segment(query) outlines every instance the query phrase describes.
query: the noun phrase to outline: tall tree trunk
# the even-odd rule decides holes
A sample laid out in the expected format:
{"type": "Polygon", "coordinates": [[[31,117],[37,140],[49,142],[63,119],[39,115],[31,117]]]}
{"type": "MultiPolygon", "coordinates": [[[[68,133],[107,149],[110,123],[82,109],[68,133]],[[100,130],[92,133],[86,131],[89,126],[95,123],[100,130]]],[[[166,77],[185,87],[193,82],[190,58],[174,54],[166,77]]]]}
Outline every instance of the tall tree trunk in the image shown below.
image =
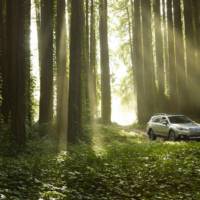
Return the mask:
{"type": "Polygon", "coordinates": [[[176,112],[177,106],[177,75],[175,51],[175,45],[174,34],[173,11],[172,13],[173,7],[173,0],[168,0],[167,3],[167,20],[168,28],[168,52],[169,58],[168,56],[169,70],[169,103],[170,111],[172,112],[176,112]]]}
{"type": "Polygon", "coordinates": [[[3,38],[2,43],[3,52],[2,57],[2,97],[2,106],[1,106],[3,118],[5,123],[8,123],[10,112],[11,110],[10,105],[10,86],[11,82],[9,78],[10,78],[8,62],[9,61],[8,56],[8,49],[9,51],[11,50],[6,47],[8,47],[7,42],[8,44],[10,34],[11,34],[10,31],[7,31],[9,21],[11,23],[8,19],[7,13],[7,9],[6,9],[8,2],[6,1],[1,1],[2,7],[2,9],[5,9],[5,15],[4,17],[2,12],[2,19],[1,24],[2,22],[1,28],[3,28],[1,33],[3,38]]]}
{"type": "Polygon", "coordinates": [[[29,1],[24,1],[25,11],[25,58],[26,58],[25,62],[27,69],[27,75],[26,73],[27,79],[26,88],[27,98],[27,102],[26,104],[27,108],[26,110],[27,122],[30,128],[32,126],[33,120],[33,99],[33,80],[31,74],[31,61],[30,44],[30,35],[31,17],[31,1],[27,0],[29,1]]]}
{"type": "MultiPolygon", "coordinates": [[[[3,22],[4,18],[3,13],[3,1],[0,1],[0,81],[1,79],[0,84],[0,99],[2,99],[2,83],[3,85],[2,80],[3,64],[4,55],[3,54],[4,50],[3,45],[3,34],[4,26],[3,22]]],[[[0,122],[1,122],[2,112],[2,100],[0,100],[0,122]]],[[[1,123],[0,124],[1,126],[1,123]]]]}
{"type": "Polygon", "coordinates": [[[195,54],[195,46],[196,44],[194,30],[193,17],[192,0],[184,0],[184,13],[185,25],[185,29],[186,49],[186,57],[187,75],[188,79],[187,84],[188,87],[187,87],[189,94],[190,100],[189,98],[189,103],[188,107],[190,112],[195,113],[196,111],[196,106],[200,103],[193,97],[196,96],[196,90],[198,90],[197,81],[196,83],[195,77],[197,73],[198,69],[196,72],[195,67],[195,59],[196,61],[195,54]]]}
{"type": "Polygon", "coordinates": [[[74,1],[71,1],[71,15],[70,38],[70,65],[69,88],[69,105],[68,110],[69,108],[68,125],[68,142],[71,143],[76,143],[80,137],[81,135],[81,131],[82,123],[81,125],[82,113],[82,105],[81,90],[82,86],[81,82],[81,73],[84,68],[84,31],[84,4],[82,0],[78,0],[74,1]]]}
{"type": "Polygon", "coordinates": [[[40,37],[41,41],[41,63],[40,84],[40,98],[39,117],[39,122],[40,124],[44,123],[48,123],[52,121],[53,113],[53,0],[41,0],[41,33],[40,37]]]}
{"type": "Polygon", "coordinates": [[[108,124],[111,123],[111,92],[110,77],[109,58],[108,38],[107,16],[107,0],[100,0],[99,10],[100,18],[99,25],[100,39],[100,43],[101,71],[101,111],[102,121],[104,124],[108,124]]]}
{"type": "Polygon", "coordinates": [[[165,73],[166,90],[167,95],[169,95],[169,81],[170,83],[169,78],[169,55],[168,48],[169,50],[168,39],[169,41],[168,34],[168,21],[167,16],[168,18],[167,13],[168,15],[167,10],[167,1],[165,0],[161,0],[162,4],[162,20],[163,36],[163,47],[164,45],[163,52],[164,67],[165,73]]]}
{"type": "MultiPolygon", "coordinates": [[[[196,89],[200,84],[200,78],[199,80],[200,74],[199,66],[200,60],[200,36],[199,38],[200,32],[200,16],[199,12],[200,8],[200,4],[199,0],[192,0],[192,10],[193,16],[194,34],[194,39],[195,37],[194,44],[194,48],[193,46],[195,53],[195,65],[194,63],[195,69],[195,80],[196,84],[194,89],[193,87],[194,92],[196,89]]],[[[198,93],[194,93],[196,94],[195,103],[196,107],[195,112],[196,115],[199,115],[200,109],[200,104],[199,106],[200,98],[200,94],[198,93]]]]}
{"type": "Polygon", "coordinates": [[[132,0],[130,0],[131,6],[131,10],[130,12],[128,5],[126,8],[127,17],[128,21],[128,31],[129,39],[130,51],[131,61],[133,73],[133,75],[135,71],[134,68],[134,51],[133,36],[134,26],[132,18],[133,18],[134,12],[134,7],[132,3],[132,0]]]}
{"type": "Polygon", "coordinates": [[[24,0],[19,0],[19,2],[14,1],[13,3],[8,2],[7,8],[8,30],[7,28],[8,34],[8,45],[9,49],[8,53],[9,59],[9,68],[12,82],[10,91],[11,95],[10,103],[11,105],[11,127],[14,139],[18,145],[23,145],[25,142],[26,132],[25,128],[26,110],[26,77],[27,73],[26,58],[26,46],[25,42],[26,26],[25,20],[26,14],[26,8],[24,0]],[[20,48],[20,53],[19,51],[20,48]]]}
{"type": "Polygon", "coordinates": [[[89,71],[89,91],[91,107],[91,108],[92,113],[93,119],[95,115],[97,110],[97,100],[96,83],[96,16],[95,9],[94,0],[91,0],[90,7],[90,54],[89,71]]]}
{"type": "Polygon", "coordinates": [[[89,10],[90,12],[89,7],[89,0],[85,0],[85,32],[86,30],[85,37],[85,42],[86,58],[86,63],[88,67],[89,65],[90,58],[89,47],[90,43],[89,36],[89,31],[90,33],[89,28],[89,10]]]}
{"type": "Polygon", "coordinates": [[[164,69],[163,48],[164,44],[163,37],[162,23],[161,8],[161,0],[154,0],[154,8],[155,18],[154,16],[155,22],[155,38],[156,56],[157,71],[158,89],[158,98],[159,112],[163,112],[165,109],[165,74],[164,69]]]}
{"type": "Polygon", "coordinates": [[[40,68],[41,66],[41,37],[40,39],[41,35],[41,0],[34,0],[35,7],[36,17],[37,32],[38,42],[38,49],[39,63],[40,68]]]}
{"type": "Polygon", "coordinates": [[[133,51],[134,59],[133,57],[134,62],[135,72],[134,77],[136,85],[137,101],[137,112],[138,122],[140,123],[144,123],[145,119],[144,99],[144,75],[143,71],[144,73],[143,67],[144,69],[143,60],[143,51],[142,44],[143,44],[141,35],[142,35],[141,13],[141,0],[137,0],[139,1],[131,1],[132,9],[132,16],[133,20],[132,21],[133,23],[132,28],[133,28],[132,32],[133,36],[132,35],[133,41],[133,51]],[[133,10],[133,5],[134,7],[134,13],[133,10]]]}
{"type": "Polygon", "coordinates": [[[186,87],[186,70],[184,60],[184,48],[183,29],[181,9],[181,1],[179,0],[174,0],[174,18],[175,36],[175,51],[176,61],[177,79],[177,90],[178,94],[177,96],[178,106],[178,110],[179,112],[183,112],[184,111],[186,107],[185,100],[187,98],[186,87]]]}
{"type": "Polygon", "coordinates": [[[155,97],[156,93],[155,78],[155,74],[153,56],[152,36],[152,27],[151,2],[150,0],[142,0],[142,21],[143,27],[142,25],[143,30],[142,34],[143,40],[143,47],[144,55],[143,53],[144,67],[144,74],[145,98],[145,103],[146,117],[145,115],[146,121],[147,121],[151,115],[152,115],[155,110],[155,97]]]}
{"type": "Polygon", "coordinates": [[[67,121],[66,123],[67,117],[67,95],[68,91],[67,84],[67,68],[66,70],[67,64],[67,45],[66,28],[65,7],[66,5],[65,0],[59,0],[57,3],[57,18],[56,22],[57,26],[56,31],[56,50],[57,70],[57,125],[58,139],[60,135],[61,134],[67,131],[67,125],[66,127],[67,121]]]}
{"type": "Polygon", "coordinates": [[[90,57],[89,50],[89,0],[85,0],[84,3],[84,20],[83,18],[84,24],[84,63],[84,67],[82,70],[82,109],[83,114],[82,116],[82,120],[84,124],[88,124],[90,122],[91,116],[91,105],[89,93],[89,70],[90,60],[89,55],[90,57]]]}

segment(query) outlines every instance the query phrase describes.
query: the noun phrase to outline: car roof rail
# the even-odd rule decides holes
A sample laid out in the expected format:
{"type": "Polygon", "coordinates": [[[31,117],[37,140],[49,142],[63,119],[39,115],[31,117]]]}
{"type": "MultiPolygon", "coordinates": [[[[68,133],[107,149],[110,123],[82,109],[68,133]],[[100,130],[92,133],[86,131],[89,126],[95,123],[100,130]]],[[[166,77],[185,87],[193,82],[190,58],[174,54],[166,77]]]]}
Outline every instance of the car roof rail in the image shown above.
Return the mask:
{"type": "Polygon", "coordinates": [[[168,115],[165,113],[155,113],[154,116],[161,115],[168,115]]]}

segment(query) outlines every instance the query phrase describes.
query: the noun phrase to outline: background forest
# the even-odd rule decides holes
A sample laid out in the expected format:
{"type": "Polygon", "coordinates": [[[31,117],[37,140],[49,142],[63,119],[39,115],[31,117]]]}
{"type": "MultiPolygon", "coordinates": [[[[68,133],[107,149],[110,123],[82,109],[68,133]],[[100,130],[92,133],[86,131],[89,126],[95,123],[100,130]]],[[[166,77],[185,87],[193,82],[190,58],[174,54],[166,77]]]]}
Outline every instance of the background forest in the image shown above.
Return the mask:
{"type": "Polygon", "coordinates": [[[187,143],[183,142],[172,144],[148,142],[141,128],[154,113],[175,113],[184,114],[198,120],[200,116],[200,96],[199,92],[200,76],[199,66],[200,62],[200,4],[199,0],[52,0],[0,0],[0,159],[0,199],[136,199],[177,199],[200,199],[199,186],[200,174],[198,169],[200,148],[198,143],[187,143]],[[167,181],[164,176],[169,176],[167,181]]]}

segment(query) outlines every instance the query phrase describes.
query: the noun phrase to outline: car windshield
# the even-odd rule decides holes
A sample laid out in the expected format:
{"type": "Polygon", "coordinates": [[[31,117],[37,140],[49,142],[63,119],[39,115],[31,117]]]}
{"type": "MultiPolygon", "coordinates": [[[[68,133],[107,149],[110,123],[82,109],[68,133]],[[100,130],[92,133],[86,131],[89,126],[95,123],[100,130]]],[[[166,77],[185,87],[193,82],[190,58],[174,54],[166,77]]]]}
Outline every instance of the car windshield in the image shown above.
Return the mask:
{"type": "Polygon", "coordinates": [[[169,121],[172,123],[181,123],[182,124],[187,123],[191,123],[192,121],[188,118],[184,116],[171,116],[170,118],[169,116],[169,121]]]}

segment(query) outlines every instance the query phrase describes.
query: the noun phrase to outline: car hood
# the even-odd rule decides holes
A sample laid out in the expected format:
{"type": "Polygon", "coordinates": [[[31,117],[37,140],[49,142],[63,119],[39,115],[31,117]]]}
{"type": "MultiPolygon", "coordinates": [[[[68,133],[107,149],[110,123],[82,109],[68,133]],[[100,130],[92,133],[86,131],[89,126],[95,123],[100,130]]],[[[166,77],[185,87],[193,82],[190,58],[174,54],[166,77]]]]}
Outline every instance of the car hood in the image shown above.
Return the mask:
{"type": "Polygon", "coordinates": [[[179,123],[181,124],[175,124],[171,125],[177,128],[186,128],[191,130],[194,129],[199,129],[200,131],[200,125],[196,123],[187,123],[183,124],[179,123]]]}

